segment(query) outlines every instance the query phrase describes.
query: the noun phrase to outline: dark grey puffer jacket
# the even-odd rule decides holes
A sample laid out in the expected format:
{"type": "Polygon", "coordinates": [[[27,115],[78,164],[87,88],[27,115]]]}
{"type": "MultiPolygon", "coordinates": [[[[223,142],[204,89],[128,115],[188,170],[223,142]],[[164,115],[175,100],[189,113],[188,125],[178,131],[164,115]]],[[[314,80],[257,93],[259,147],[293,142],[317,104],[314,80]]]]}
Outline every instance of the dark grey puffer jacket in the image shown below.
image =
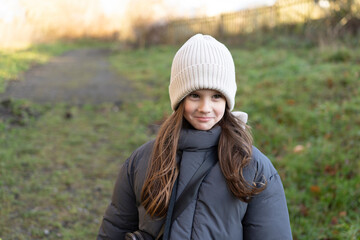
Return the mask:
{"type": "MultiPolygon", "coordinates": [[[[283,240],[292,239],[288,212],[282,183],[277,172],[267,157],[262,154],[259,150],[253,147],[253,155],[251,163],[244,171],[244,176],[248,181],[261,182],[266,178],[267,184],[266,190],[255,196],[248,204],[236,198],[228,188],[218,163],[213,167],[201,184],[196,200],[189,204],[172,225],[170,239],[178,240],[189,239],[198,239],[205,240],[214,239],[261,240],[266,239],[283,240]]],[[[136,150],[122,166],[117,180],[111,202],[106,211],[98,235],[98,239],[124,239],[125,232],[131,232],[139,229],[147,232],[156,237],[164,221],[163,219],[153,219],[147,215],[140,202],[141,191],[154,141],[150,141],[136,150]]],[[[209,131],[183,130],[179,140],[180,164],[180,172],[177,196],[181,193],[187,183],[205,158],[217,158],[217,144],[221,130],[219,126],[209,131]]]]}

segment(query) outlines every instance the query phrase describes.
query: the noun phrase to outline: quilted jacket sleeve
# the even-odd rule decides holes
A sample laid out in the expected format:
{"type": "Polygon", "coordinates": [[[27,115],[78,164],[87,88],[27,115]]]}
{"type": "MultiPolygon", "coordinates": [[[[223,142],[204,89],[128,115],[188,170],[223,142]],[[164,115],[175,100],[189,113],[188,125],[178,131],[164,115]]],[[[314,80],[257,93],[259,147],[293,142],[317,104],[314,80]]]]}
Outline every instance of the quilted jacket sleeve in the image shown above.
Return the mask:
{"type": "Polygon", "coordinates": [[[268,158],[262,154],[259,150],[254,149],[253,153],[258,177],[266,178],[267,184],[266,189],[259,194],[253,197],[253,198],[248,205],[246,213],[243,220],[243,232],[244,240],[260,240],[264,239],[271,240],[285,240],[292,239],[289,217],[285,195],[282,183],[279,174],[278,174],[268,158]]]}
{"type": "Polygon", "coordinates": [[[118,175],[114,189],[112,198],[111,202],[107,208],[100,227],[97,239],[99,240],[104,239],[124,239],[126,232],[130,232],[134,231],[138,229],[138,212],[136,204],[136,198],[133,190],[131,176],[131,168],[129,168],[129,163],[130,159],[128,159],[122,166],[118,175]]]}

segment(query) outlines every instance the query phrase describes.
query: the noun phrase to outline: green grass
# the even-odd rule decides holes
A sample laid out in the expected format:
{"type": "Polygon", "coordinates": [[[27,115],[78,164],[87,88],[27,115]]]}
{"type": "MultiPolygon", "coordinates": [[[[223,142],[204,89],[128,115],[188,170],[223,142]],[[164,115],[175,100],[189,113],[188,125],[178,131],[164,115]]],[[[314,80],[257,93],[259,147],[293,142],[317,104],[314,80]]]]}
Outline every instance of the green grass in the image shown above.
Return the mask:
{"type": "Polygon", "coordinates": [[[10,127],[7,123],[3,123],[0,138],[1,180],[0,189],[1,201],[0,236],[4,239],[39,239],[43,238],[56,239],[80,239],[93,238],[97,229],[106,205],[110,198],[114,180],[120,164],[139,143],[147,140],[147,130],[138,125],[113,106],[105,104],[97,107],[87,106],[81,108],[64,106],[59,105],[50,109],[41,109],[41,117],[37,120],[29,119],[23,123],[23,127],[15,126],[10,127]],[[43,232],[50,231],[48,236],[43,232]]]}
{"type": "MultiPolygon", "coordinates": [[[[163,46],[140,50],[119,51],[109,59],[121,73],[128,77],[139,92],[139,99],[135,102],[128,102],[118,108],[111,105],[74,107],[65,105],[49,106],[39,106],[26,101],[16,101],[9,104],[13,116],[0,122],[0,194],[1,200],[0,239],[80,239],[95,238],[101,218],[109,201],[118,168],[134,149],[154,136],[153,126],[171,113],[168,92],[171,62],[178,47],[163,46]]],[[[360,48],[338,47],[319,48],[300,45],[293,49],[282,49],[272,45],[265,45],[254,48],[229,47],[235,60],[238,85],[235,109],[248,112],[256,146],[270,158],[282,177],[286,193],[294,239],[360,239],[360,160],[359,142],[360,138],[360,67],[360,48]]]]}

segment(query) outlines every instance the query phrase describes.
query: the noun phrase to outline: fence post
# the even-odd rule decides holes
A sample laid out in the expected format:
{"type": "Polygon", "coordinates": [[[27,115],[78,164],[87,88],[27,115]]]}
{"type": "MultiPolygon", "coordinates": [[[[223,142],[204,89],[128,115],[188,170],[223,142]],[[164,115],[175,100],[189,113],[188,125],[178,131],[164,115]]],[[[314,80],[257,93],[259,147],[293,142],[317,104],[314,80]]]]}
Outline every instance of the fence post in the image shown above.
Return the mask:
{"type": "Polygon", "coordinates": [[[218,27],[218,34],[220,39],[224,39],[224,14],[221,14],[219,19],[218,22],[219,20],[218,27]]]}
{"type": "Polygon", "coordinates": [[[275,14],[275,25],[278,26],[279,26],[279,25],[281,21],[280,17],[281,18],[280,14],[279,5],[277,1],[273,6],[275,14]]]}

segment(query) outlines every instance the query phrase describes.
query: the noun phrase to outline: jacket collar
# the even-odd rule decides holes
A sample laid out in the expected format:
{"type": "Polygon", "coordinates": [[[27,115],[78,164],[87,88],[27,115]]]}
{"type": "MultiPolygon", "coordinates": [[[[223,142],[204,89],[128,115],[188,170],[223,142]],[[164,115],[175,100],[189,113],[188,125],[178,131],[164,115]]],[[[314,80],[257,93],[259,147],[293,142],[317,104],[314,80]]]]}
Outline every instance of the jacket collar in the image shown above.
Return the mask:
{"type": "Polygon", "coordinates": [[[178,146],[178,150],[187,151],[194,151],[208,149],[217,146],[218,144],[219,139],[221,131],[221,127],[217,125],[211,129],[207,131],[197,130],[193,128],[182,128],[179,139],[178,146]]]}

